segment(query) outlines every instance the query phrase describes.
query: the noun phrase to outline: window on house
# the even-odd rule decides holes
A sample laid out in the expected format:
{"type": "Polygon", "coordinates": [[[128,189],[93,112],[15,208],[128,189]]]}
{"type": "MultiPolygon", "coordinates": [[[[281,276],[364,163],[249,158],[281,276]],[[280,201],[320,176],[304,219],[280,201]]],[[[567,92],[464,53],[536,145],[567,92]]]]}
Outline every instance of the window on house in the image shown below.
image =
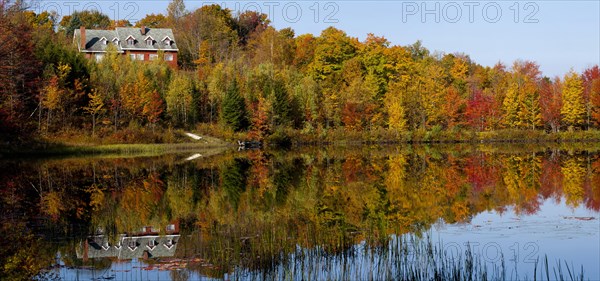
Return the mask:
{"type": "Polygon", "coordinates": [[[96,61],[99,62],[103,59],[104,55],[105,54],[99,54],[101,53],[95,55],[95,57],[96,61]]]}
{"type": "Polygon", "coordinates": [[[170,46],[171,44],[171,40],[167,39],[166,38],[163,42],[165,46],[170,46]]]}
{"type": "Polygon", "coordinates": [[[149,56],[149,60],[153,61],[154,60],[158,59],[158,54],[150,54],[149,56]]]}
{"type": "Polygon", "coordinates": [[[143,54],[137,54],[137,60],[145,60],[145,55],[143,54]]]}
{"type": "Polygon", "coordinates": [[[164,56],[164,60],[167,61],[173,61],[173,54],[165,54],[164,56]]]}
{"type": "Polygon", "coordinates": [[[136,55],[134,54],[130,54],[130,59],[132,60],[136,60],[136,55]]]}
{"type": "Polygon", "coordinates": [[[130,45],[134,45],[135,40],[133,38],[129,38],[128,40],[127,38],[127,44],[130,45]]]}
{"type": "Polygon", "coordinates": [[[146,42],[147,46],[153,46],[153,40],[151,39],[147,39],[146,42]]]}
{"type": "Polygon", "coordinates": [[[169,224],[168,226],[167,224],[166,230],[169,231],[175,231],[175,225],[173,224],[169,224]]]}

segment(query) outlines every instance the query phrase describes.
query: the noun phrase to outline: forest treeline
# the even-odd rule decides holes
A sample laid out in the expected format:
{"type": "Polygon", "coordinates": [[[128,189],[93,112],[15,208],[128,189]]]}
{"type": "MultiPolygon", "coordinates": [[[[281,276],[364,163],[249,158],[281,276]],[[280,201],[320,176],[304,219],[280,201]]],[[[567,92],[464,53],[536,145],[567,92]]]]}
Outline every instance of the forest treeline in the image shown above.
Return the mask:
{"type": "Polygon", "coordinates": [[[159,134],[167,128],[210,128],[218,136],[236,133],[259,140],[277,133],[292,131],[305,136],[322,136],[333,130],[348,132],[384,131],[393,137],[408,131],[486,132],[504,129],[542,130],[550,132],[596,129],[600,126],[600,69],[597,64],[578,73],[572,69],[562,77],[543,77],[537,62],[518,60],[509,65],[499,63],[492,67],[479,65],[464,54],[449,54],[429,51],[419,42],[406,46],[392,45],[386,38],[369,34],[361,41],[334,27],[327,28],[318,36],[310,34],[296,35],[291,28],[275,29],[264,14],[248,11],[236,14],[217,5],[207,5],[192,11],[187,11],[182,0],[172,0],[164,14],[150,14],[135,24],[152,28],[172,28],[179,51],[178,59],[179,69],[172,69],[159,60],[148,62],[131,61],[128,57],[110,51],[100,62],[84,59],[72,42],[73,30],[81,27],[100,29],[133,25],[125,20],[114,20],[96,11],[76,12],[59,20],[53,13],[35,13],[17,5],[0,4],[0,137],[5,141],[23,140],[32,135],[56,136],[66,132],[82,132],[92,139],[111,138],[115,141],[132,141],[138,133],[159,134]]]}

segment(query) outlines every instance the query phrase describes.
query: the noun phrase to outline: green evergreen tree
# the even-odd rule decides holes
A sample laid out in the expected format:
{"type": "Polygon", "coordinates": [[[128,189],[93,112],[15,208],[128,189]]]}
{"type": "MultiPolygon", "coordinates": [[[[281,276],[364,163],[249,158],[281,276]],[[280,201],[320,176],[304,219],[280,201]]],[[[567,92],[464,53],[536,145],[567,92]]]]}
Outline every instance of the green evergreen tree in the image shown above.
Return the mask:
{"type": "Polygon", "coordinates": [[[245,99],[240,95],[239,90],[236,79],[233,79],[226,92],[222,104],[222,108],[221,117],[223,122],[234,129],[234,131],[239,131],[247,129],[249,122],[248,122],[246,105],[245,104],[245,99]]]}
{"type": "Polygon", "coordinates": [[[287,92],[283,83],[279,81],[274,81],[271,98],[272,102],[272,117],[273,125],[277,126],[280,125],[286,126],[290,124],[290,113],[291,109],[290,102],[287,92]]]}

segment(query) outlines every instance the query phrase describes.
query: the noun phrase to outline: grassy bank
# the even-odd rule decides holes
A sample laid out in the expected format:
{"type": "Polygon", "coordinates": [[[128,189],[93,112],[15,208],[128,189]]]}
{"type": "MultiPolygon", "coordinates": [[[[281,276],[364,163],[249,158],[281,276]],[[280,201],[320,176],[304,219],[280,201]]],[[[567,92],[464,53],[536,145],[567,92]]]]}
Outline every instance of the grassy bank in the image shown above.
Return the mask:
{"type": "Polygon", "coordinates": [[[188,131],[178,130],[149,131],[143,130],[124,130],[108,137],[100,138],[69,131],[57,133],[52,135],[44,135],[30,142],[16,145],[4,144],[0,149],[0,156],[17,157],[58,156],[90,156],[94,155],[106,157],[115,156],[152,156],[170,153],[182,153],[202,151],[206,154],[213,154],[226,148],[233,144],[207,135],[200,135],[201,139],[196,140],[184,134],[188,131]],[[115,135],[128,136],[122,139],[116,138],[115,135]]]}

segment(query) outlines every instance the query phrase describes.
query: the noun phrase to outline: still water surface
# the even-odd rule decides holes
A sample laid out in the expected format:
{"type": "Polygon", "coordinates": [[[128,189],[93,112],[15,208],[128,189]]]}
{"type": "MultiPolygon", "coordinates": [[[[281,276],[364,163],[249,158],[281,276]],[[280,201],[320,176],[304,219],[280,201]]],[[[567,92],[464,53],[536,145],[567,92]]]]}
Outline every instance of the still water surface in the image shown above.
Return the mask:
{"type": "Polygon", "coordinates": [[[555,276],[552,270],[583,272],[585,279],[600,280],[600,153],[593,145],[558,147],[504,146],[476,146],[305,148],[293,151],[229,151],[209,157],[173,154],[156,157],[89,158],[6,160],[0,162],[0,181],[2,185],[2,244],[0,255],[3,265],[0,277],[11,279],[38,275],[39,279],[78,280],[185,280],[224,279],[379,279],[414,278],[416,272],[424,272],[424,277],[436,271],[481,274],[494,278],[533,279],[535,267],[538,280],[547,259],[552,280],[555,276]]]}

